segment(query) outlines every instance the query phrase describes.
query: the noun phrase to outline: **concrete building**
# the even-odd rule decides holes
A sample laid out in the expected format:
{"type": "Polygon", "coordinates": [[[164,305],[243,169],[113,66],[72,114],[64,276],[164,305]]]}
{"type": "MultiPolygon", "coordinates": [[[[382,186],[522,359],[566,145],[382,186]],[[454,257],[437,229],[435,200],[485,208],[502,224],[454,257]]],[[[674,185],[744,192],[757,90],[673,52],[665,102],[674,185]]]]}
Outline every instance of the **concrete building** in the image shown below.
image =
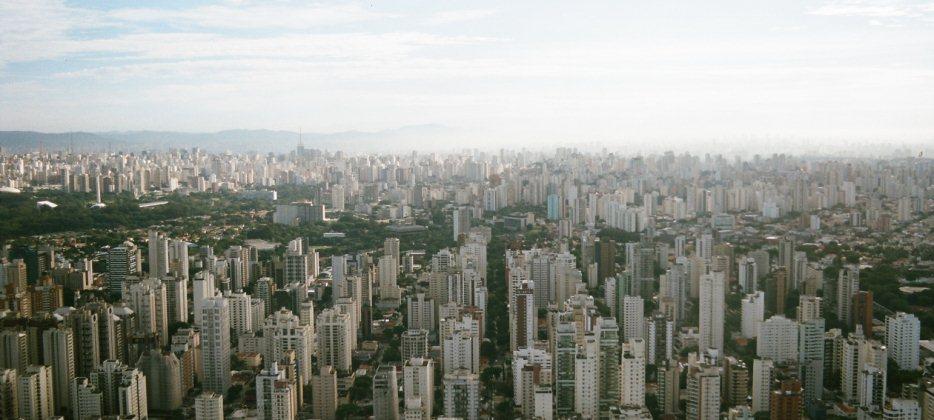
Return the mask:
{"type": "Polygon", "coordinates": [[[312,377],[312,411],[314,418],[322,420],[335,420],[338,406],[337,371],[331,366],[324,366],[320,368],[318,373],[312,377]]]}
{"type": "Polygon", "coordinates": [[[91,383],[89,379],[84,377],[76,377],[73,381],[70,387],[70,396],[72,415],[75,419],[81,419],[96,418],[103,415],[102,400],[103,396],[101,391],[91,383]]]}
{"type": "Polygon", "coordinates": [[[417,358],[407,359],[403,367],[403,393],[407,411],[412,406],[417,406],[420,414],[419,420],[430,420],[432,414],[434,398],[434,362],[430,359],[417,358]]]}
{"type": "Polygon", "coordinates": [[[47,366],[29,365],[19,374],[16,386],[16,395],[17,411],[20,418],[27,420],[46,420],[52,418],[55,412],[54,407],[55,399],[52,368],[47,366]]]}
{"type": "Polygon", "coordinates": [[[56,328],[48,329],[42,332],[43,359],[46,365],[51,368],[53,380],[53,389],[56,396],[54,410],[61,413],[63,409],[70,409],[70,386],[76,375],[74,335],[70,328],[60,326],[56,328]]]}
{"type": "Polygon", "coordinates": [[[886,342],[889,357],[899,366],[899,369],[913,371],[919,369],[919,351],[920,329],[921,325],[919,320],[915,315],[899,312],[894,315],[886,316],[885,322],[886,332],[886,342]]]}
{"type": "Polygon", "coordinates": [[[765,305],[765,296],[763,291],[757,291],[747,295],[741,300],[742,316],[742,334],[744,338],[750,339],[758,337],[759,325],[764,321],[765,305]]]}
{"type": "Polygon", "coordinates": [[[317,334],[316,335],[318,364],[326,366],[332,366],[340,372],[350,372],[351,366],[353,346],[353,338],[351,334],[353,330],[352,322],[349,314],[343,313],[334,308],[328,308],[319,314],[316,321],[317,334]]]}
{"type": "Polygon", "coordinates": [[[206,391],[212,391],[223,395],[230,386],[230,317],[228,301],[222,297],[214,297],[205,300],[202,304],[202,311],[199,315],[201,330],[201,350],[203,375],[202,382],[202,388],[206,391]]]}
{"type": "Polygon", "coordinates": [[[195,420],[224,420],[223,403],[223,395],[208,391],[200,393],[195,399],[194,407],[195,409],[195,420]]]}
{"type": "Polygon", "coordinates": [[[752,409],[753,413],[766,412],[770,411],[770,400],[771,394],[770,388],[773,377],[774,362],[769,359],[755,359],[753,364],[751,396],[752,400],[752,409]]]}
{"type": "Polygon", "coordinates": [[[396,367],[395,365],[379,365],[373,378],[373,411],[374,419],[399,420],[399,408],[398,381],[396,367]]]}
{"type": "Polygon", "coordinates": [[[464,369],[460,369],[445,374],[443,378],[444,402],[444,407],[443,412],[445,417],[454,418],[459,418],[465,420],[478,420],[480,411],[480,393],[479,389],[480,385],[479,376],[464,369]]]}
{"type": "Polygon", "coordinates": [[[701,352],[712,348],[722,351],[724,339],[724,319],[725,279],[723,273],[715,272],[709,274],[701,275],[700,279],[699,314],[699,332],[698,345],[701,352]]]}
{"type": "Polygon", "coordinates": [[[780,315],[776,315],[771,317],[760,325],[757,343],[756,354],[758,358],[770,359],[777,362],[792,361],[796,361],[798,357],[798,327],[796,322],[788,319],[780,315]]]}

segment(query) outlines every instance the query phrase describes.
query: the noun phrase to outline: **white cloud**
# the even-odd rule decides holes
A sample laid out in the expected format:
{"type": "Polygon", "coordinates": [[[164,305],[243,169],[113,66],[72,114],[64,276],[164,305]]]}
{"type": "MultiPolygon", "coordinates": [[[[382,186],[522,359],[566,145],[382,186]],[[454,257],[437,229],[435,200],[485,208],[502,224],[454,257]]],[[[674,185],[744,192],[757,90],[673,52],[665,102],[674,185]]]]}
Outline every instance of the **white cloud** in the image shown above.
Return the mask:
{"type": "Polygon", "coordinates": [[[812,15],[880,18],[919,18],[934,12],[934,3],[926,2],[922,3],[902,1],[878,1],[856,0],[838,0],[809,11],[812,15]]]}
{"type": "Polygon", "coordinates": [[[107,14],[108,18],[126,22],[168,24],[174,26],[221,29],[266,29],[291,30],[340,25],[398,17],[398,15],[374,11],[371,6],[364,6],[356,4],[324,5],[316,4],[312,5],[285,3],[275,3],[259,2],[239,5],[228,4],[208,5],[184,9],[159,9],[151,8],[117,9],[107,14]]]}
{"type": "Polygon", "coordinates": [[[455,10],[438,12],[431,15],[426,21],[427,24],[432,25],[444,25],[480,19],[494,15],[497,11],[490,9],[476,9],[472,10],[455,10]]]}

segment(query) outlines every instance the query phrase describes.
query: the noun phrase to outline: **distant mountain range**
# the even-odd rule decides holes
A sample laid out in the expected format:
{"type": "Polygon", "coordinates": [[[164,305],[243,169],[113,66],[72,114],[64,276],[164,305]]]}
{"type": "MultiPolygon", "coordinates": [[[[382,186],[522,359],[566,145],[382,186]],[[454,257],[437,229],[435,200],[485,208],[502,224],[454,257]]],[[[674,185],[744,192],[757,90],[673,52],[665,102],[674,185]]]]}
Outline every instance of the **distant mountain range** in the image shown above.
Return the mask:
{"type": "MultiPolygon", "coordinates": [[[[73,150],[77,152],[98,151],[127,151],[160,150],[197,147],[214,152],[228,151],[237,152],[283,152],[295,149],[299,142],[299,132],[266,130],[226,130],[217,132],[203,133],[160,131],[85,132],[48,133],[28,131],[0,131],[0,148],[6,151],[17,152],[44,150],[73,150]]],[[[440,125],[418,125],[374,132],[352,131],[329,133],[301,133],[301,141],[305,148],[350,151],[373,151],[446,150],[470,147],[462,141],[467,140],[467,132],[440,125]]]]}

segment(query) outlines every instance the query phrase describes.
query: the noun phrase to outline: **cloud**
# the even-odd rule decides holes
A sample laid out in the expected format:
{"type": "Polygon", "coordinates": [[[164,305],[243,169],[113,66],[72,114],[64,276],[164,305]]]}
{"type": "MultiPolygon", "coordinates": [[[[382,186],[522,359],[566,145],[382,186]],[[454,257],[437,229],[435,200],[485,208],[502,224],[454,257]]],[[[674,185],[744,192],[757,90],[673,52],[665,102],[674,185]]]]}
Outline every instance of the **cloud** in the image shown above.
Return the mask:
{"type": "Polygon", "coordinates": [[[426,21],[427,24],[432,25],[444,25],[480,19],[494,15],[497,11],[489,9],[477,9],[473,10],[455,10],[438,12],[431,15],[426,21]]]}
{"type": "Polygon", "coordinates": [[[838,0],[809,11],[810,15],[878,18],[921,18],[934,12],[934,2],[921,3],[900,1],[877,1],[855,0],[838,0]]]}
{"type": "Polygon", "coordinates": [[[185,9],[165,9],[143,8],[119,9],[109,12],[106,17],[120,21],[139,23],[168,24],[172,26],[218,29],[263,29],[294,30],[334,26],[399,17],[399,15],[379,12],[357,4],[325,5],[311,5],[284,3],[269,3],[261,2],[236,6],[229,4],[208,5],[185,9]]]}

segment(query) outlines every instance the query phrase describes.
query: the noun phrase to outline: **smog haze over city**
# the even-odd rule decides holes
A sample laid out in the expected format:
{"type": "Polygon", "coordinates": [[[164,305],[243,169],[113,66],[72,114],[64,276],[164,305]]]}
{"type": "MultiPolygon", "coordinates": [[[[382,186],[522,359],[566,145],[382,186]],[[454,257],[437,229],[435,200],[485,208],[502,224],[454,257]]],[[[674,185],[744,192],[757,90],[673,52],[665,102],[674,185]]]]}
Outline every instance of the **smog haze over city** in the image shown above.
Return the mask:
{"type": "Polygon", "coordinates": [[[494,420],[934,420],[934,0],[524,1],[114,1],[0,0],[0,419],[494,420]]]}

